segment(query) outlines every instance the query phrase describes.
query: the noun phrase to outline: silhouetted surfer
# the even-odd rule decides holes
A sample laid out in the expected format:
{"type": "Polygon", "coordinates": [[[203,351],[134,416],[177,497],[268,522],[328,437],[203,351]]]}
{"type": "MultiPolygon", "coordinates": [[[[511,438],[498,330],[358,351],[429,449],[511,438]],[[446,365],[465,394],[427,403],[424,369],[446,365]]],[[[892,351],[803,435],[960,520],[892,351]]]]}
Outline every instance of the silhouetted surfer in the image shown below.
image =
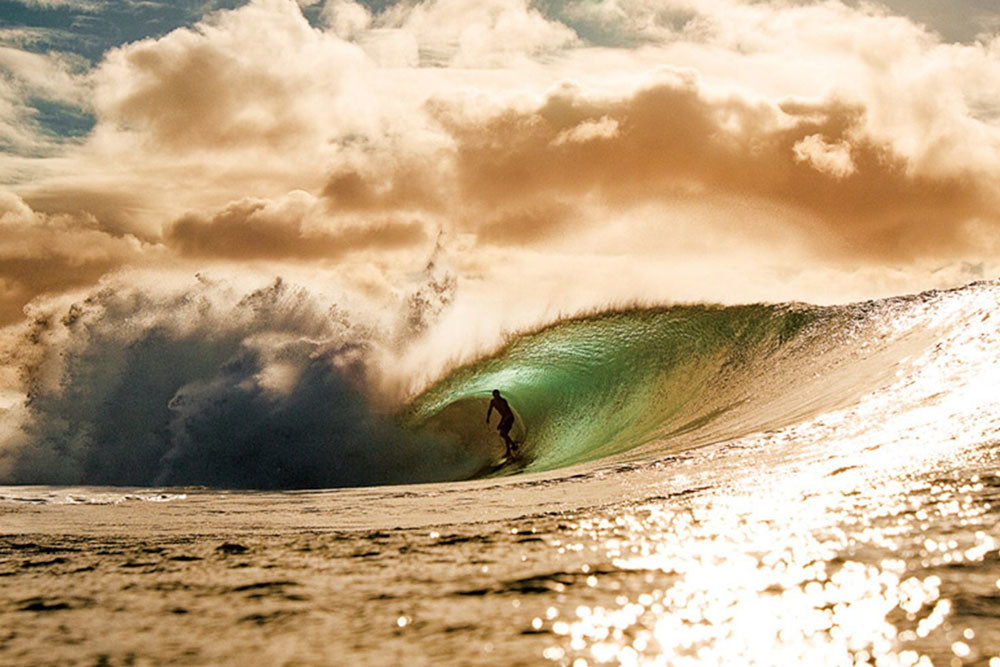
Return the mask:
{"type": "Polygon", "coordinates": [[[514,424],[515,418],[513,413],[508,403],[500,394],[499,390],[492,390],[493,397],[490,403],[486,418],[486,422],[488,425],[494,408],[500,416],[500,420],[498,426],[498,431],[505,443],[507,457],[512,458],[517,452],[517,445],[510,438],[509,433],[514,424]]]}

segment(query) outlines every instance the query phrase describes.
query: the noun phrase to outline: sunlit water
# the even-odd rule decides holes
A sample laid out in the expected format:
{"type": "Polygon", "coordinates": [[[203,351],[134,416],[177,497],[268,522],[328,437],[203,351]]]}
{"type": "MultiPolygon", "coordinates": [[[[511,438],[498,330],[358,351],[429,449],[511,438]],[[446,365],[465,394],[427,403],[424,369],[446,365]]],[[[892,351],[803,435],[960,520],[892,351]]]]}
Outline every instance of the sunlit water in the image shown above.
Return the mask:
{"type": "Polygon", "coordinates": [[[460,483],[281,493],[226,492],[196,488],[142,489],[22,487],[0,489],[0,663],[9,664],[525,664],[1000,665],[1000,338],[993,313],[1000,288],[987,284],[880,308],[880,324],[858,339],[849,354],[816,366],[811,391],[848,397],[775,426],[676,452],[666,440],[610,458],[558,470],[460,483]]]}

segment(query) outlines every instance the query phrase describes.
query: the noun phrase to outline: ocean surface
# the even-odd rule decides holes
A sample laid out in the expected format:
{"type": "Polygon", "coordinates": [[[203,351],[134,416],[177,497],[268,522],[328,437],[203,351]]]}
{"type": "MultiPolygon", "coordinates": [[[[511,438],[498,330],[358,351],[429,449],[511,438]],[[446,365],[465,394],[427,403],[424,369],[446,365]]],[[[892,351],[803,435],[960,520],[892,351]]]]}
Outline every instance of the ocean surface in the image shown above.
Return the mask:
{"type": "Polygon", "coordinates": [[[106,396],[90,399],[72,387],[100,385],[86,363],[96,348],[66,348],[66,367],[77,373],[56,392],[33,395],[34,421],[8,460],[6,486],[0,487],[0,665],[274,665],[385,664],[537,665],[1000,665],[1000,283],[981,282],[960,289],[833,307],[794,304],[729,307],[700,305],[625,310],[569,319],[514,337],[494,354],[453,371],[388,418],[362,408],[352,394],[308,365],[285,403],[246,392],[248,374],[227,360],[233,389],[204,370],[231,357],[227,340],[193,343],[214,362],[194,367],[179,337],[156,332],[116,356],[115,383],[141,372],[146,384],[130,394],[155,397],[154,408],[135,401],[108,416],[106,396]],[[522,461],[495,469],[503,444],[483,420],[491,389],[500,388],[517,413],[522,461]],[[149,374],[144,353],[179,349],[168,373],[149,374]],[[351,418],[313,416],[329,391],[351,418]],[[357,424],[343,447],[318,435],[343,423],[357,424]],[[49,478],[53,451],[73,460],[49,478]],[[58,438],[86,431],[72,447],[58,438]]]}

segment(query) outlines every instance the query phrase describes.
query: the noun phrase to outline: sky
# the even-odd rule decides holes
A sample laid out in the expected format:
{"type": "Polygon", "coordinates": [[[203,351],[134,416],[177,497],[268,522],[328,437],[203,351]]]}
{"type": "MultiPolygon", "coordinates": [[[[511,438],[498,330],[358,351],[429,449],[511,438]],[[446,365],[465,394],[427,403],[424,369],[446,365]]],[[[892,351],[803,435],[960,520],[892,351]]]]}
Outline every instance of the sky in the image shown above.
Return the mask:
{"type": "MultiPolygon", "coordinates": [[[[400,346],[430,337],[455,355],[492,346],[506,333],[580,311],[630,303],[794,301],[834,303],[955,286],[996,275],[1000,244],[1000,13],[991,0],[794,1],[790,0],[443,0],[356,3],[350,0],[0,0],[0,328],[10,341],[111,291],[150,295],[198,290],[208,283],[243,292],[279,280],[318,294],[341,309],[366,311],[373,327],[392,327],[385,312],[416,326],[393,335],[400,346]]],[[[7,345],[8,365],[23,350],[7,345]]]]}

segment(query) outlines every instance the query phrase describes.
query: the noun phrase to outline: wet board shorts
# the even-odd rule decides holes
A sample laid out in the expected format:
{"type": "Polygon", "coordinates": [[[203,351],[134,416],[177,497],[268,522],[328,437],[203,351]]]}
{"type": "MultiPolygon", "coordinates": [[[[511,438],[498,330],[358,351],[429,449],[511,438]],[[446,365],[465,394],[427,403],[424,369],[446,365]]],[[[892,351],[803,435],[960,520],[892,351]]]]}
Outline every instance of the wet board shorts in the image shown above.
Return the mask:
{"type": "Polygon", "coordinates": [[[514,422],[514,416],[508,416],[501,419],[498,425],[498,430],[509,430],[512,426],[514,422]]]}

